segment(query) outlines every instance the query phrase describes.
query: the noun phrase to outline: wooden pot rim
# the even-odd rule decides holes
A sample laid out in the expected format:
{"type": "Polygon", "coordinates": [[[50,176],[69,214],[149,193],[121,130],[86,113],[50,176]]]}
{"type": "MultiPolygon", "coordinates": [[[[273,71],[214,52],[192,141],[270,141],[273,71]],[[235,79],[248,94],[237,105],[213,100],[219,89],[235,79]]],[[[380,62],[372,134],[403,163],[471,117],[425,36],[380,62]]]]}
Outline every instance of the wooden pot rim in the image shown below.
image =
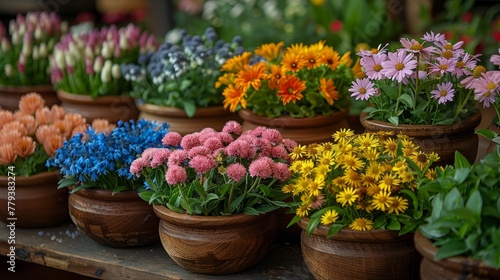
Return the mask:
{"type": "Polygon", "coordinates": [[[433,244],[431,240],[427,238],[421,233],[417,231],[414,236],[414,240],[415,246],[418,252],[425,258],[435,263],[440,266],[450,269],[459,273],[463,273],[465,271],[472,272],[479,276],[500,277],[500,271],[488,266],[481,261],[475,260],[462,256],[457,256],[437,261],[433,260],[438,250],[433,244]]]}
{"type": "MultiPolygon", "coordinates": [[[[136,191],[121,191],[113,194],[113,190],[105,189],[89,188],[91,189],[82,189],[74,193],[69,194],[71,195],[82,196],[91,199],[107,201],[142,201],[146,204],[148,203],[142,200],[136,191]]],[[[75,186],[71,186],[68,190],[72,190],[75,186]]]]}
{"type": "MultiPolygon", "coordinates": [[[[22,187],[37,186],[46,184],[51,183],[57,183],[62,177],[60,174],[59,170],[55,170],[57,171],[44,172],[29,176],[15,176],[15,180],[16,186],[22,187]]],[[[0,176],[0,185],[7,187],[9,180],[9,176],[0,176]]],[[[54,186],[55,189],[58,186],[54,186]]]]}
{"type": "Polygon", "coordinates": [[[360,121],[363,127],[367,128],[373,131],[389,131],[400,132],[406,135],[411,136],[415,136],[434,135],[438,132],[446,134],[460,133],[467,130],[473,130],[480,124],[482,116],[480,111],[479,111],[469,117],[454,124],[450,125],[418,125],[400,124],[396,126],[389,122],[382,121],[370,119],[365,119],[368,113],[364,112],[360,114],[360,121]]]}
{"type": "Polygon", "coordinates": [[[274,118],[269,118],[264,116],[260,116],[255,114],[251,111],[247,109],[243,109],[238,111],[239,116],[244,120],[253,123],[264,126],[271,127],[278,127],[301,128],[320,127],[338,122],[343,119],[347,117],[349,113],[348,109],[341,111],[336,111],[331,114],[327,115],[317,115],[313,117],[309,118],[296,118],[288,116],[282,116],[274,118]]]}
{"type": "Polygon", "coordinates": [[[189,214],[175,212],[162,205],[154,204],[153,207],[155,213],[160,219],[170,223],[191,228],[203,228],[226,227],[229,225],[236,225],[253,223],[257,220],[267,218],[275,212],[258,215],[237,214],[224,216],[214,216],[192,215],[187,215],[189,214]]]}
{"type": "Polygon", "coordinates": [[[50,84],[43,84],[41,85],[24,85],[20,86],[4,85],[0,85],[0,91],[15,94],[20,94],[22,95],[33,92],[42,93],[55,93],[55,91],[52,85],[50,84]]]}
{"type": "Polygon", "coordinates": [[[88,95],[69,93],[59,89],[57,91],[57,95],[60,100],[64,102],[74,103],[78,103],[94,105],[107,105],[115,103],[127,103],[134,102],[133,98],[129,96],[115,95],[105,96],[101,96],[94,98],[88,95]]]}
{"type": "MultiPolygon", "coordinates": [[[[137,107],[141,112],[149,113],[160,116],[173,117],[177,117],[188,118],[187,114],[185,113],[184,109],[166,106],[160,106],[152,104],[146,103],[141,103],[137,102],[137,107]]],[[[227,115],[231,113],[223,108],[223,106],[212,106],[214,107],[198,108],[197,107],[194,117],[205,117],[222,116],[227,115]]]]}
{"type": "MultiPolygon", "coordinates": [[[[399,231],[379,229],[374,229],[367,231],[358,231],[352,230],[348,228],[344,228],[328,239],[343,241],[351,241],[373,243],[380,243],[391,242],[395,240],[399,240],[400,241],[413,239],[413,233],[409,233],[401,236],[399,235],[399,231]]],[[[312,234],[318,236],[322,237],[326,237],[328,231],[328,227],[323,225],[319,225],[312,234]]],[[[302,218],[298,221],[298,225],[304,230],[304,234],[307,234],[306,230],[310,219],[308,218],[302,218]]]]}

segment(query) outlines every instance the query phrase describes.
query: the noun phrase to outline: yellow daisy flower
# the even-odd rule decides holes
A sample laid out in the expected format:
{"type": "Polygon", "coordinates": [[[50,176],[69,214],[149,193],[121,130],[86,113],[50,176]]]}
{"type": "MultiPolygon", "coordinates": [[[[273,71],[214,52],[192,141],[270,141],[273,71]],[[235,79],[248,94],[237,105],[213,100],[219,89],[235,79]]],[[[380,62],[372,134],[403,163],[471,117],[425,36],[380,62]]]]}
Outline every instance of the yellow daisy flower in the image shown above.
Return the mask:
{"type": "Polygon", "coordinates": [[[414,155],[410,157],[418,166],[420,169],[421,170],[429,163],[429,159],[426,153],[419,151],[418,153],[414,153],[414,155]]]}
{"type": "Polygon", "coordinates": [[[374,207],[374,209],[378,210],[385,211],[389,208],[390,204],[390,198],[391,192],[385,191],[381,191],[374,195],[373,196],[372,204],[374,207]]]}
{"type": "Polygon", "coordinates": [[[324,177],[322,176],[316,176],[312,182],[310,182],[309,187],[309,191],[311,196],[319,196],[319,195],[325,184],[324,177]]]}
{"type": "Polygon", "coordinates": [[[384,169],[382,165],[380,163],[376,162],[370,162],[367,167],[365,171],[366,175],[368,175],[372,177],[376,180],[379,180],[384,171],[384,169]]]}
{"type": "Polygon", "coordinates": [[[344,168],[352,170],[359,170],[363,168],[364,166],[364,162],[360,159],[355,156],[351,153],[347,154],[343,157],[341,164],[344,168]]]}
{"type": "Polygon", "coordinates": [[[350,170],[346,170],[344,175],[343,178],[346,181],[347,185],[353,187],[358,188],[360,187],[362,182],[360,174],[358,172],[348,169],[350,170]]]}
{"type": "Polygon", "coordinates": [[[356,192],[354,188],[351,187],[343,189],[340,193],[339,192],[336,196],[336,200],[337,202],[342,204],[342,208],[343,207],[347,204],[350,206],[353,205],[359,196],[356,192]]]}
{"type": "Polygon", "coordinates": [[[339,214],[338,216],[338,212],[332,209],[333,210],[329,210],[324,213],[321,218],[321,224],[325,225],[329,225],[337,221],[339,214]]]}
{"type": "Polygon", "coordinates": [[[404,198],[397,196],[393,197],[390,197],[389,202],[388,213],[392,213],[394,212],[397,214],[404,213],[408,207],[408,200],[404,198]]]}
{"type": "Polygon", "coordinates": [[[341,128],[341,129],[334,133],[332,136],[335,141],[338,142],[342,140],[347,140],[347,138],[351,137],[354,135],[354,131],[350,129],[341,128]]]}
{"type": "Polygon", "coordinates": [[[380,189],[381,189],[384,191],[391,191],[394,187],[398,187],[401,181],[399,178],[396,178],[396,174],[393,174],[387,173],[383,175],[382,179],[380,179],[379,184],[380,189]]]}
{"type": "Polygon", "coordinates": [[[387,153],[388,154],[392,157],[396,157],[397,155],[398,144],[395,139],[391,138],[388,138],[383,144],[384,149],[383,153],[387,153]]]}
{"type": "Polygon", "coordinates": [[[350,229],[360,231],[367,231],[372,229],[373,227],[373,223],[371,220],[364,218],[358,218],[354,220],[349,226],[350,229]]]}
{"type": "Polygon", "coordinates": [[[294,147],[290,154],[290,157],[294,160],[300,159],[305,156],[307,150],[305,145],[302,145],[298,144],[298,145],[294,147]]]}
{"type": "Polygon", "coordinates": [[[300,217],[304,217],[308,215],[308,211],[310,210],[310,205],[303,205],[299,206],[296,210],[296,215],[300,217]]]}
{"type": "Polygon", "coordinates": [[[371,133],[366,133],[364,134],[359,136],[356,140],[356,142],[363,150],[369,148],[376,148],[380,143],[378,138],[375,138],[375,135],[371,133]]]}

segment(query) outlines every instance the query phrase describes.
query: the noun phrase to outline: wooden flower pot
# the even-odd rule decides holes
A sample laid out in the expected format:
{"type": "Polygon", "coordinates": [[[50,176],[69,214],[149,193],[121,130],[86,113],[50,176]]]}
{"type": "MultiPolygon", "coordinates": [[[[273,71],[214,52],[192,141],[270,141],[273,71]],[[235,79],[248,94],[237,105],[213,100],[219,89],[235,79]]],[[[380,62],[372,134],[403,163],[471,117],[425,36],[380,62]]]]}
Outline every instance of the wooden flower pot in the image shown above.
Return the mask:
{"type": "Polygon", "coordinates": [[[193,216],[174,212],[161,205],[154,205],[154,210],[157,216],[161,219],[159,228],[162,245],[169,256],[180,266],[192,272],[206,274],[228,274],[242,271],[256,264],[265,257],[276,236],[276,222],[275,215],[271,213],[256,216],[241,214],[226,216],[193,216]]]}
{"type": "Polygon", "coordinates": [[[60,100],[58,98],[55,90],[54,90],[52,85],[48,84],[48,85],[19,86],[6,86],[0,85],[0,107],[5,110],[14,111],[18,110],[19,106],[19,102],[22,96],[28,93],[35,92],[39,93],[45,101],[45,106],[50,107],[56,104],[60,104],[60,100]]]}

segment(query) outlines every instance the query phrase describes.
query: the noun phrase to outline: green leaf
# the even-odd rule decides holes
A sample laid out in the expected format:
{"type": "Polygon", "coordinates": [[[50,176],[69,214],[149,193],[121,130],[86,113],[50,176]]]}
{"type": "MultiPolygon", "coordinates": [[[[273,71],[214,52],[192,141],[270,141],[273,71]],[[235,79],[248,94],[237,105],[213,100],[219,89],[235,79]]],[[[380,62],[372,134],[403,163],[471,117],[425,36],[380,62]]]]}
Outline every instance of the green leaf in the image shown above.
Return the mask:
{"type": "Polygon", "coordinates": [[[307,232],[308,234],[312,234],[312,233],[317,227],[320,223],[320,217],[316,217],[318,218],[310,218],[307,228],[307,232]]]}
{"type": "Polygon", "coordinates": [[[387,229],[392,230],[399,230],[401,229],[401,225],[399,221],[395,219],[390,219],[388,226],[387,224],[387,229]]]}
{"type": "Polygon", "coordinates": [[[454,174],[453,179],[455,180],[456,184],[462,184],[468,177],[470,173],[471,169],[469,168],[457,168],[454,174]]]}
{"type": "Polygon", "coordinates": [[[389,98],[393,100],[397,100],[398,96],[399,93],[397,88],[392,86],[384,85],[379,88],[385,93],[386,93],[389,98]]]}
{"type": "Polygon", "coordinates": [[[467,246],[463,240],[455,240],[445,244],[439,248],[435,256],[436,261],[444,259],[455,256],[461,255],[467,252],[468,250],[467,246]]]}
{"type": "Polygon", "coordinates": [[[258,215],[262,213],[258,211],[255,208],[251,207],[246,207],[243,209],[243,213],[247,214],[248,215],[258,215]]]}
{"type": "Polygon", "coordinates": [[[412,96],[408,94],[404,93],[399,98],[400,101],[406,106],[412,108],[414,107],[414,101],[412,96]]]}
{"type": "Polygon", "coordinates": [[[189,80],[185,79],[187,80],[182,80],[180,84],[179,89],[181,92],[185,92],[188,88],[190,88],[193,83],[191,80],[189,80]]]}
{"type": "Polygon", "coordinates": [[[399,117],[395,116],[392,116],[388,118],[388,121],[394,125],[394,126],[398,126],[399,124],[399,117]]]}
{"type": "Polygon", "coordinates": [[[73,178],[64,178],[60,180],[59,179],[58,185],[58,189],[61,189],[66,187],[75,185],[78,181],[77,179],[73,178]]]}
{"type": "Polygon", "coordinates": [[[151,204],[151,201],[150,200],[152,196],[154,193],[155,192],[151,190],[147,190],[139,193],[139,197],[150,204],[151,204]]]}
{"type": "Polygon", "coordinates": [[[189,100],[185,100],[183,103],[183,105],[186,115],[191,118],[192,117],[195,115],[196,111],[196,106],[194,102],[189,100]]]}
{"type": "Polygon", "coordinates": [[[245,198],[245,194],[241,194],[243,195],[238,196],[235,200],[231,202],[230,206],[229,211],[232,212],[236,209],[237,209],[244,199],[245,198]]]}
{"type": "Polygon", "coordinates": [[[486,138],[486,139],[491,140],[499,135],[493,131],[483,128],[475,131],[475,133],[486,138]]]}
{"type": "Polygon", "coordinates": [[[450,191],[445,197],[443,205],[445,210],[450,210],[458,208],[463,207],[463,200],[462,196],[459,191],[456,187],[453,187],[450,191]]]}
{"type": "Polygon", "coordinates": [[[471,210],[472,212],[473,213],[479,217],[481,214],[483,203],[483,202],[480,191],[477,189],[475,189],[470,195],[470,196],[466,203],[466,208],[471,210]]]}
{"type": "Polygon", "coordinates": [[[464,168],[470,168],[471,166],[471,165],[467,159],[458,151],[455,151],[454,160],[455,161],[454,164],[457,169],[464,168]]]}
{"type": "Polygon", "coordinates": [[[334,235],[336,234],[346,226],[345,224],[339,224],[335,223],[331,225],[330,224],[326,237],[329,238],[334,235]]]}
{"type": "Polygon", "coordinates": [[[118,186],[114,188],[112,192],[112,196],[113,195],[122,191],[126,191],[131,189],[130,188],[126,186],[118,186]]]}

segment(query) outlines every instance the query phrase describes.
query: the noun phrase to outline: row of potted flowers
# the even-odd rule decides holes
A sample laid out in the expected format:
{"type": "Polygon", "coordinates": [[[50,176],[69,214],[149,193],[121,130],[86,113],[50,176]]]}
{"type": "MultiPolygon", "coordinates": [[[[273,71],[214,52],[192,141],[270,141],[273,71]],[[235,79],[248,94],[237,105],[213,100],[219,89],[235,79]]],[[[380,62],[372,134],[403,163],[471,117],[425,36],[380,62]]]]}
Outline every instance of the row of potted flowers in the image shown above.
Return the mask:
{"type": "MultiPolygon", "coordinates": [[[[288,218],[275,213],[280,208],[289,209],[296,216],[287,222],[291,225],[298,222],[305,232],[302,238],[305,262],[317,278],[351,275],[352,269],[347,266],[345,256],[323,257],[332,261],[331,267],[343,267],[347,269],[325,272],[325,267],[318,267],[316,260],[307,257],[310,250],[324,251],[316,239],[335,240],[350,235],[366,232],[378,239],[398,240],[403,238],[411,250],[396,254],[393,260],[404,259],[410,261],[397,269],[391,261],[375,266],[385,274],[391,271],[397,277],[409,278],[418,264],[412,240],[407,237],[418,229],[442,248],[435,255],[438,260],[461,254],[469,255],[498,270],[497,220],[500,212],[498,208],[497,165],[500,156],[498,148],[480,162],[472,165],[458,152],[453,166],[439,167],[432,166],[440,157],[434,153],[425,153],[407,136],[384,132],[356,134],[350,129],[342,129],[332,134],[332,141],[302,145],[283,137],[278,130],[262,127],[246,130],[236,121],[227,122],[221,131],[208,128],[184,136],[168,129],[168,124],[142,120],[110,124],[105,121],[95,121],[92,127],[85,124],[85,119],[77,114],[67,113],[57,105],[47,108],[39,95],[33,93],[22,97],[17,113],[0,110],[2,135],[0,153],[3,176],[9,172],[33,176],[47,170],[54,170],[64,176],[59,181],[59,189],[70,188],[68,213],[79,229],[102,244],[121,247],[141,246],[158,240],[158,226],[163,244],[170,257],[183,267],[197,273],[234,273],[253,265],[264,257],[276,234],[279,219],[288,218]],[[234,217],[250,235],[245,235],[246,243],[256,245],[253,249],[240,251],[253,256],[244,266],[229,266],[221,260],[220,266],[206,266],[213,261],[213,254],[199,253],[198,266],[190,266],[192,259],[177,253],[188,250],[200,251],[214,249],[206,244],[211,237],[199,243],[178,241],[175,237],[193,234],[202,235],[202,230],[183,228],[205,223],[205,230],[212,234],[221,234],[227,227],[224,217],[234,217]],[[113,207],[113,200],[128,201],[133,205],[120,208],[113,207]],[[253,217],[264,224],[261,228],[248,220],[253,217]],[[388,238],[379,236],[381,231],[391,233],[388,238]],[[98,214],[88,209],[104,209],[104,213],[98,214]],[[267,241],[258,241],[259,237],[268,237],[267,241]],[[188,223],[177,221],[178,215],[188,223]],[[216,217],[216,223],[207,217],[216,217]]],[[[240,234],[225,232],[224,246],[240,234]]],[[[43,214],[48,206],[43,204],[37,213],[43,214]]],[[[59,202],[56,212],[67,211],[59,202]]],[[[235,254],[236,248],[228,247],[227,254],[235,254]]],[[[18,214],[23,198],[18,195],[18,214]]],[[[426,258],[432,259],[425,250],[419,249],[426,258]]],[[[17,194],[21,195],[23,186],[17,185],[17,194]]],[[[64,221],[49,219],[50,224],[64,221]]],[[[355,251],[360,249],[355,246],[346,246],[355,251]]],[[[8,216],[2,209],[2,220],[8,216]]]]}

